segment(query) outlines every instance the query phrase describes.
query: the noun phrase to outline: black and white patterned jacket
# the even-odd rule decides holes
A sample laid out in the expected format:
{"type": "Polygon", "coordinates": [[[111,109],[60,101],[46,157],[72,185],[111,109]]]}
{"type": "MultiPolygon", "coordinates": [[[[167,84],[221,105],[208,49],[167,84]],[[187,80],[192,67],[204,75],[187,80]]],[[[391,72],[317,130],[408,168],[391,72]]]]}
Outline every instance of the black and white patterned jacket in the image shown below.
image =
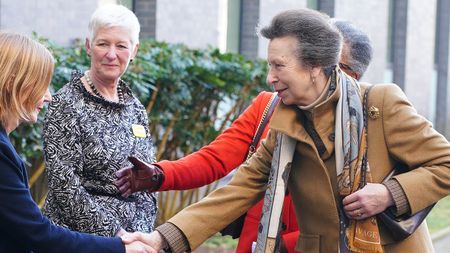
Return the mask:
{"type": "Polygon", "coordinates": [[[124,82],[120,82],[124,95],[124,103],[122,104],[107,101],[93,95],[86,90],[80,79],[83,75],[79,72],[74,72],[70,82],[58,91],[50,104],[45,116],[44,127],[44,147],[49,190],[44,209],[44,213],[55,223],[69,228],[73,230],[107,236],[113,236],[122,228],[128,231],[136,231],[149,232],[153,230],[157,211],[157,193],[139,192],[126,199],[121,197],[117,188],[113,183],[116,171],[128,165],[127,156],[133,155],[147,162],[154,162],[154,156],[146,112],[143,106],[132,94],[130,90],[124,82]],[[146,137],[142,138],[134,136],[132,128],[133,123],[145,127],[146,137]]]}

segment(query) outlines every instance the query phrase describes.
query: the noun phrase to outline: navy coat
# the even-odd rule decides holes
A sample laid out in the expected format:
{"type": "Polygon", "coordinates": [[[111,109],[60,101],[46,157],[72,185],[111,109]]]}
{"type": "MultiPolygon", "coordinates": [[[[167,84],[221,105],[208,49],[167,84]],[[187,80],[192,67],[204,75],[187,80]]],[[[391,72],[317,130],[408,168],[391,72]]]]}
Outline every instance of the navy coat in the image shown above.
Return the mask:
{"type": "Polygon", "coordinates": [[[0,253],[18,253],[43,252],[47,253],[58,252],[81,252],[85,253],[94,252],[98,252],[125,253],[125,248],[120,238],[109,238],[74,232],[52,224],[41,212],[37,205],[32,199],[29,189],[26,169],[23,162],[12,145],[5,130],[0,127],[0,253]]]}

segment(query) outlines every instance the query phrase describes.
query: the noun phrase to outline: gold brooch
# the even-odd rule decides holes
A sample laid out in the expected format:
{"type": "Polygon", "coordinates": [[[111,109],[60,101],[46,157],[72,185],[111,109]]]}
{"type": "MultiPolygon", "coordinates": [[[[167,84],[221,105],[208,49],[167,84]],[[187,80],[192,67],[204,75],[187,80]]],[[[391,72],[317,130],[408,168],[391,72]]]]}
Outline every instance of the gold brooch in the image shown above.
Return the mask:
{"type": "Polygon", "coordinates": [[[377,119],[380,115],[379,109],[377,107],[373,106],[371,106],[368,110],[368,114],[371,119],[377,119]]]}

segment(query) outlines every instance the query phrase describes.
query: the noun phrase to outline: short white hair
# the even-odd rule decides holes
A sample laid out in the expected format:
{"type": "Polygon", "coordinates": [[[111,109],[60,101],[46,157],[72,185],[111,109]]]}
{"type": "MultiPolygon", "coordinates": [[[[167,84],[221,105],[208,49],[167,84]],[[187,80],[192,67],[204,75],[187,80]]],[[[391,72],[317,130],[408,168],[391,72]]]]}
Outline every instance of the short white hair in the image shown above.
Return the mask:
{"type": "Polygon", "coordinates": [[[139,39],[140,25],[138,20],[136,16],[132,11],[122,5],[110,4],[99,6],[92,15],[88,26],[89,32],[89,38],[91,44],[93,41],[99,28],[112,27],[121,27],[126,29],[130,31],[131,36],[131,40],[133,47],[139,43],[139,39]]]}

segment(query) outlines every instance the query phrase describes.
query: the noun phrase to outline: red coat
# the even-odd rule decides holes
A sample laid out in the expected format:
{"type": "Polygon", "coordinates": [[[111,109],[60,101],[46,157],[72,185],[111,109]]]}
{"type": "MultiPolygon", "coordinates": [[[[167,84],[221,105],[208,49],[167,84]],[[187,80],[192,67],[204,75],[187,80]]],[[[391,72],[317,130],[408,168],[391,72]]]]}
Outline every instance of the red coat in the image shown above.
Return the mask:
{"type": "MultiPolygon", "coordinates": [[[[256,131],[264,110],[270,99],[272,93],[266,92],[261,92],[253,101],[251,105],[232,123],[232,125],[221,134],[212,142],[198,151],[176,161],[162,161],[156,164],[162,168],[165,174],[165,180],[158,191],[173,190],[183,190],[195,188],[211,183],[223,177],[244,162],[251,142],[256,131]]],[[[251,252],[252,241],[256,241],[259,221],[261,216],[262,202],[262,200],[249,210],[245,219],[244,225],[236,252],[251,252]]],[[[299,234],[294,209],[290,195],[285,196],[283,211],[283,223],[286,227],[282,233],[284,242],[290,252],[294,252],[294,247],[299,234]]],[[[268,128],[267,126],[261,138],[265,138],[268,128]]]]}

